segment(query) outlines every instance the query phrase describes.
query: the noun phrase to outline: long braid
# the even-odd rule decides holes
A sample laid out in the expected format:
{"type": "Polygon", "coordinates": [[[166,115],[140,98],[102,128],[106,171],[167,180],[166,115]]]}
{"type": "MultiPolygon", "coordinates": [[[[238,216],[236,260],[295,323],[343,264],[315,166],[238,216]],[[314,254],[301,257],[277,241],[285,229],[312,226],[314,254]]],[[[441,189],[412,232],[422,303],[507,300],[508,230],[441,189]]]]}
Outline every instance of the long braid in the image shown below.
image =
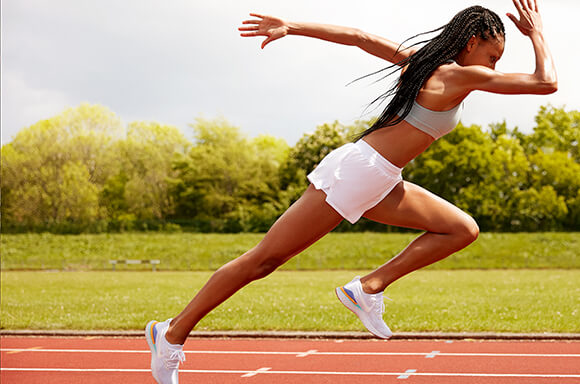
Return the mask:
{"type": "Polygon", "coordinates": [[[380,128],[395,125],[403,121],[412,109],[413,103],[427,78],[441,65],[457,57],[467,44],[472,35],[486,40],[500,36],[505,36],[505,31],[503,23],[497,14],[481,6],[472,6],[460,12],[446,25],[435,30],[417,35],[412,38],[425,34],[434,32],[442,29],[442,33],[431,39],[422,42],[428,42],[414,54],[407,58],[384,69],[385,70],[398,67],[382,78],[384,78],[407,66],[407,70],[402,73],[396,83],[386,92],[374,100],[371,105],[392,96],[391,100],[372,126],[359,135],[359,139],[380,128]]]}

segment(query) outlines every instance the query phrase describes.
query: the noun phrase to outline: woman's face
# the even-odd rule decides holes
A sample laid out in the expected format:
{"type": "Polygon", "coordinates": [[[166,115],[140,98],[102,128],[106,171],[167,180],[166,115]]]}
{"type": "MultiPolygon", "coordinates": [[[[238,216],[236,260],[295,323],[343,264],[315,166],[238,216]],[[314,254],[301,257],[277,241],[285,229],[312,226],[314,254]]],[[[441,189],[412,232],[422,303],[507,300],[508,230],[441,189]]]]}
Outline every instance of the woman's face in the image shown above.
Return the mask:
{"type": "Polygon", "coordinates": [[[496,38],[491,38],[487,40],[474,36],[469,41],[464,51],[463,59],[461,65],[481,65],[489,68],[494,69],[497,62],[502,57],[504,49],[505,38],[501,35],[496,38]]]}

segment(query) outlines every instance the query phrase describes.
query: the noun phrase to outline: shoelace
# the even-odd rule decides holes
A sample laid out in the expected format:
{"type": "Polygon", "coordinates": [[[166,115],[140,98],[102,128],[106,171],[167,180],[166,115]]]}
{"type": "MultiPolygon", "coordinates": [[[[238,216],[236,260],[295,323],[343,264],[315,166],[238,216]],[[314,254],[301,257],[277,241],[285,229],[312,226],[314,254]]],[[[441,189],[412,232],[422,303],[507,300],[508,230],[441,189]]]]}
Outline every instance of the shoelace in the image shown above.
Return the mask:
{"type": "Polygon", "coordinates": [[[382,318],[383,313],[385,312],[385,308],[384,299],[387,299],[391,301],[393,300],[388,297],[382,295],[380,299],[376,296],[371,296],[372,306],[372,310],[373,310],[382,318]]]}
{"type": "Polygon", "coordinates": [[[173,350],[169,356],[169,358],[164,361],[164,363],[167,369],[177,369],[180,363],[185,361],[185,355],[183,351],[179,349],[177,350],[173,350]]]}

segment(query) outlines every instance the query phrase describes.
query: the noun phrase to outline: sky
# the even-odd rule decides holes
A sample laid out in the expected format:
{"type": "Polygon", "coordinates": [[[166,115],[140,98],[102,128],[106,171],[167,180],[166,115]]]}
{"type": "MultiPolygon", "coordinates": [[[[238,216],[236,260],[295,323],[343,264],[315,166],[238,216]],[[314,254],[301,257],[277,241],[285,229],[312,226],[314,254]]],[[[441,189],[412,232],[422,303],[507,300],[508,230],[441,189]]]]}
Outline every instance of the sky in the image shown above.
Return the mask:
{"type": "MultiPolygon", "coordinates": [[[[508,31],[505,52],[496,69],[503,72],[533,72],[535,64],[532,46],[528,38],[522,36],[505,14],[516,12],[511,0],[480,0],[476,2],[461,0],[364,0],[359,2],[342,0],[162,0],[1,0],[1,104],[2,144],[9,142],[19,130],[84,102],[106,106],[127,123],[134,121],[152,121],[177,126],[190,139],[196,118],[224,118],[251,137],[267,134],[283,138],[292,146],[304,133],[313,132],[318,125],[335,121],[345,124],[373,117],[364,107],[389,87],[391,80],[375,83],[370,78],[345,86],[352,80],[385,67],[388,63],[359,49],[297,36],[288,36],[260,49],[262,38],[241,38],[237,29],[250,12],[269,14],[293,21],[307,21],[350,26],[400,42],[411,36],[446,24],[460,9],[476,4],[490,8],[501,16],[508,31]]],[[[475,92],[466,100],[462,123],[484,125],[506,120],[508,127],[530,132],[534,126],[534,117],[541,105],[550,104],[570,110],[580,110],[580,76],[577,69],[580,61],[580,51],[569,31],[577,25],[580,3],[576,0],[543,0],[538,3],[543,17],[545,35],[554,56],[559,78],[559,90],[556,94],[540,96],[531,95],[507,96],[475,92]]]]}

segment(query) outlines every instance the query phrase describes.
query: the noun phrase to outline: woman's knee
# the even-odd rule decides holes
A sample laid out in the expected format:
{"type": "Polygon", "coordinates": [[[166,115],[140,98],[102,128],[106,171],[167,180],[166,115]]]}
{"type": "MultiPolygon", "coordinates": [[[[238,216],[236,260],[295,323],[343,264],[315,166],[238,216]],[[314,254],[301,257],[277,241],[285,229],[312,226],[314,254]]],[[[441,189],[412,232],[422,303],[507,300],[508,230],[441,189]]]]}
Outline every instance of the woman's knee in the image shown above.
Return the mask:
{"type": "Polygon", "coordinates": [[[463,214],[461,219],[454,227],[453,235],[462,243],[466,246],[470,244],[476,240],[479,234],[479,226],[473,218],[466,214],[463,214]]]}
{"type": "Polygon", "coordinates": [[[275,252],[268,252],[260,247],[258,246],[242,256],[246,261],[244,268],[247,268],[251,275],[251,280],[257,280],[266,277],[287,261],[287,258],[280,254],[276,254],[275,252]]]}
{"type": "Polygon", "coordinates": [[[284,262],[283,260],[272,257],[263,259],[256,269],[255,279],[260,279],[266,277],[280,267],[284,262]]]}

